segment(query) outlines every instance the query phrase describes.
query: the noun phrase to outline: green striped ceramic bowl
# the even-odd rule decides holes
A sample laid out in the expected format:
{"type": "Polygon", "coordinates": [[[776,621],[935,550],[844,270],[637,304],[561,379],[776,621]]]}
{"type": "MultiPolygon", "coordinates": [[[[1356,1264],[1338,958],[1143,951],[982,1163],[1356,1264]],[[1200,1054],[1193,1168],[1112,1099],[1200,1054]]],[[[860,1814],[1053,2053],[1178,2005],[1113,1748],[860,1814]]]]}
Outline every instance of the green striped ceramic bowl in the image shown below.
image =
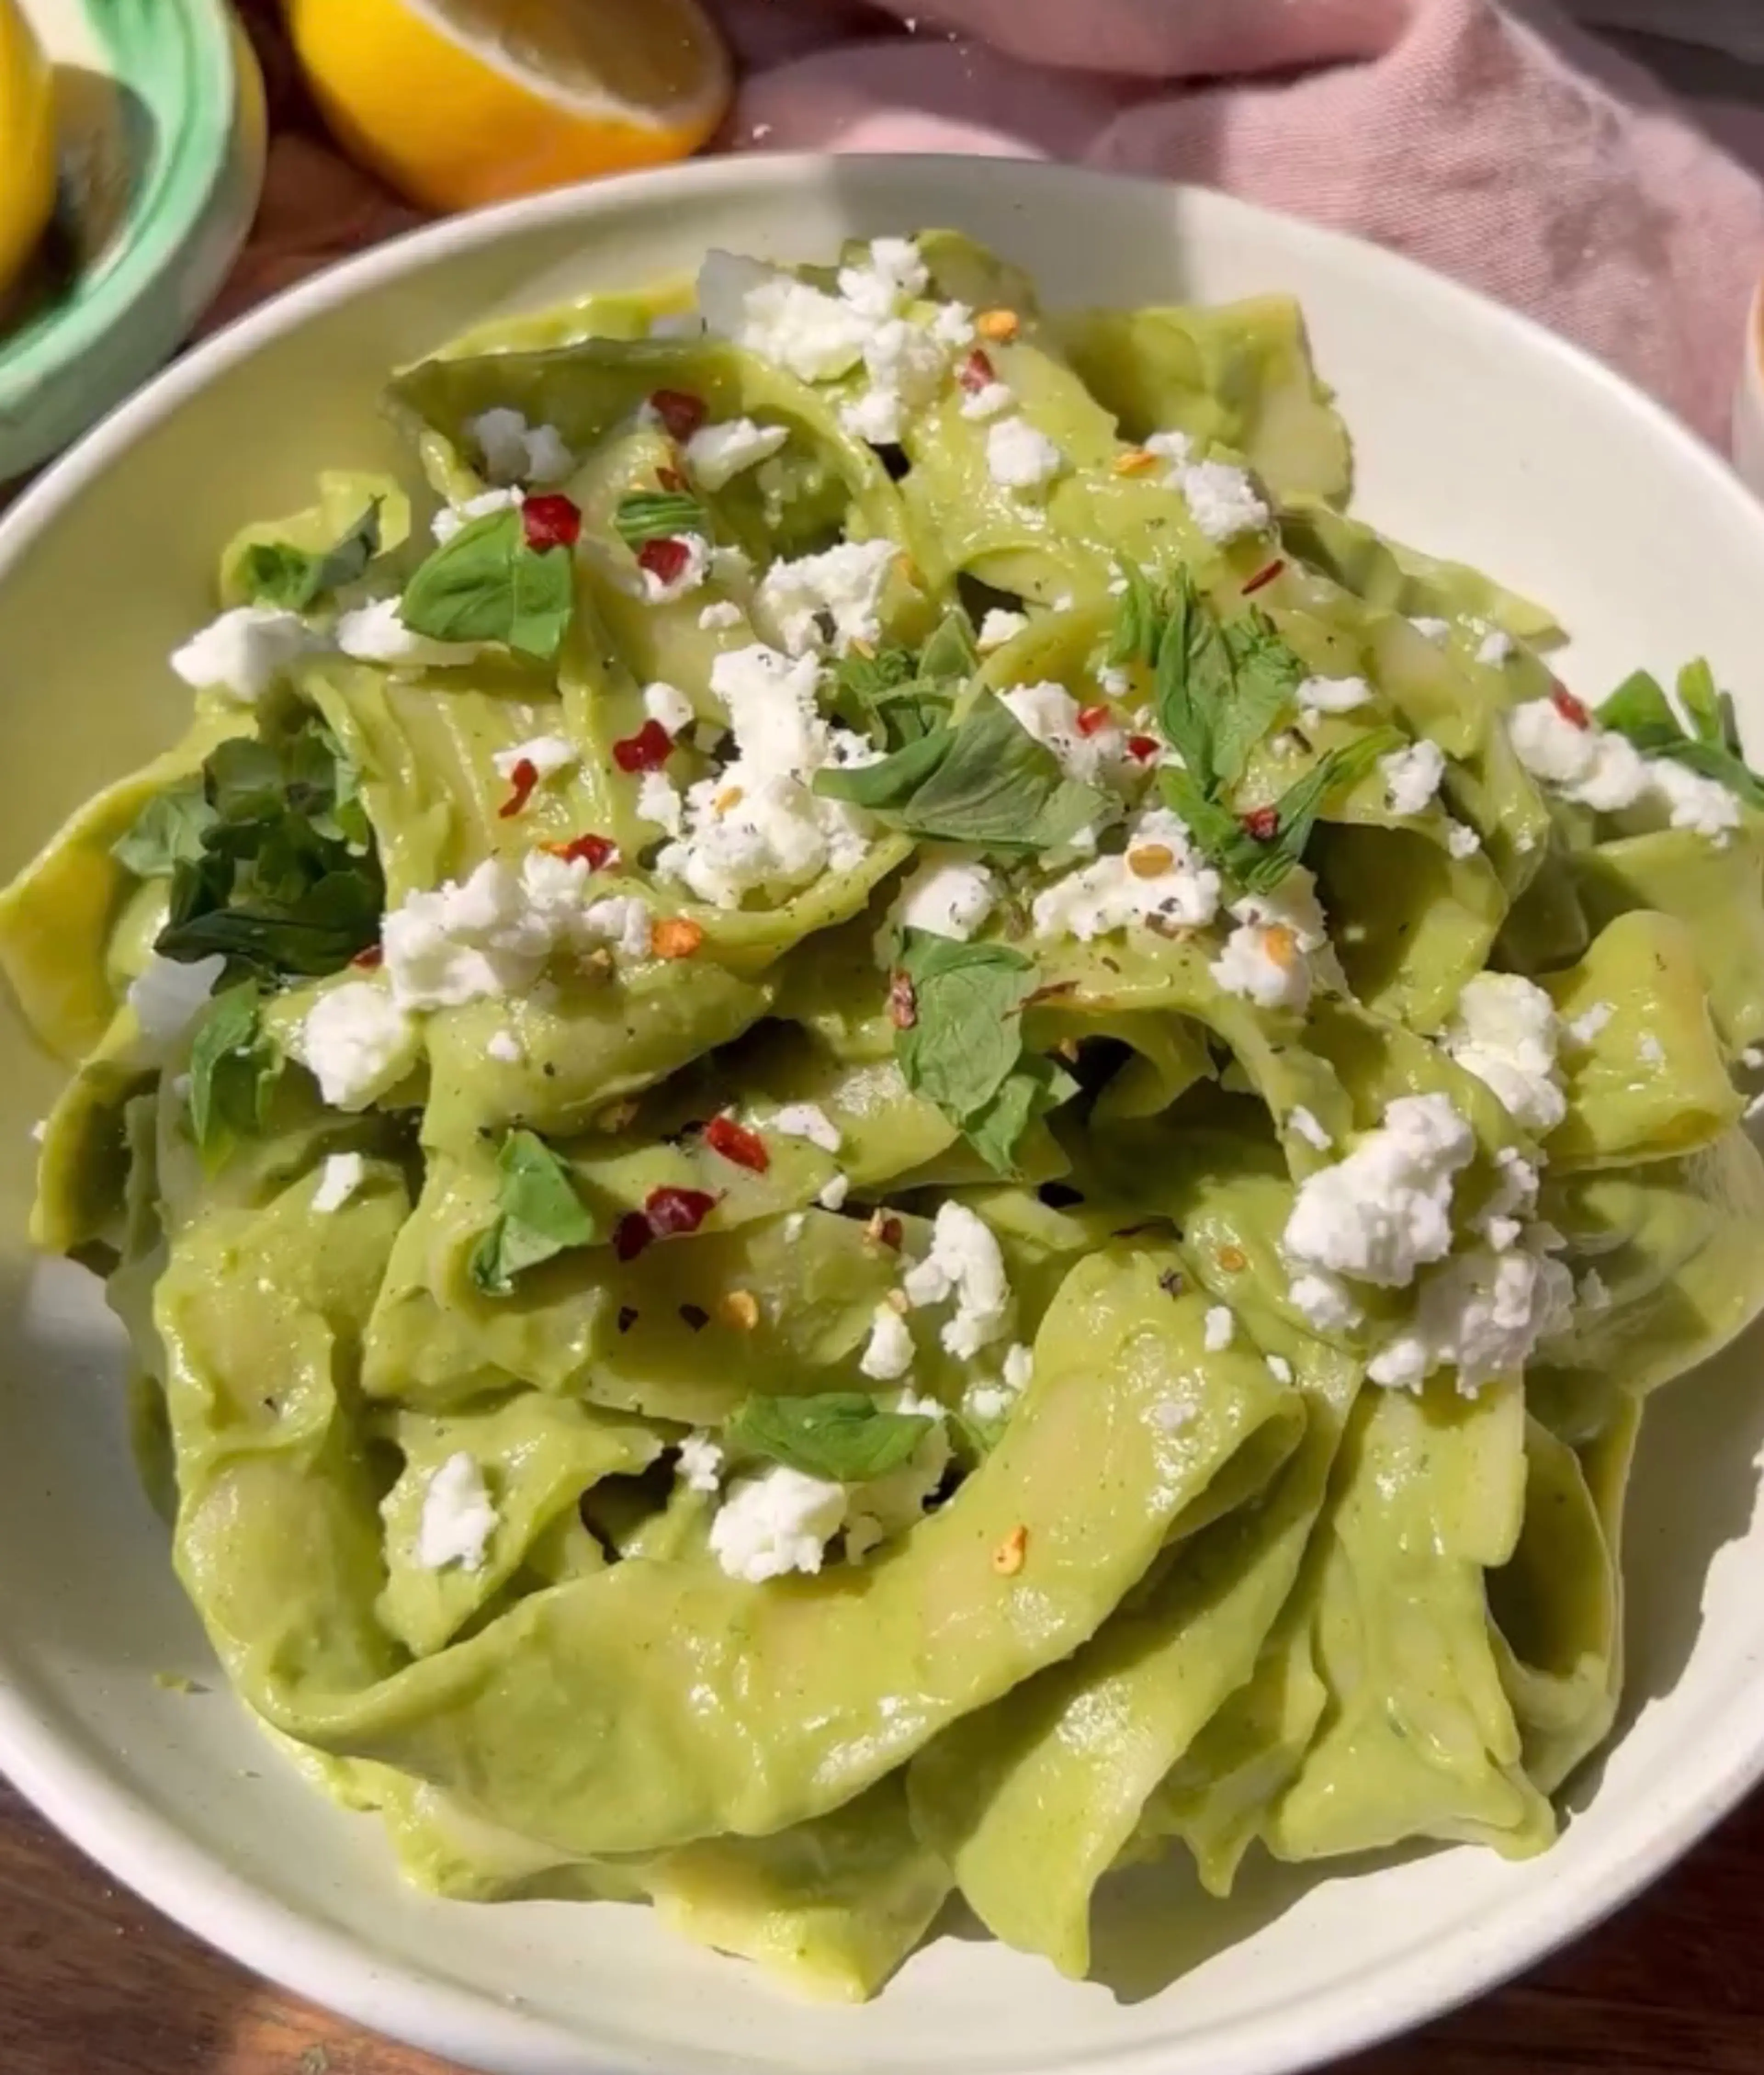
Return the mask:
{"type": "Polygon", "coordinates": [[[21,474],[72,441],[153,371],[191,331],[222,280],[249,227],[262,183],[266,130],[261,81],[246,41],[222,0],[23,0],[24,12],[56,65],[60,193],[55,224],[35,271],[0,312],[0,483],[21,474]]]}

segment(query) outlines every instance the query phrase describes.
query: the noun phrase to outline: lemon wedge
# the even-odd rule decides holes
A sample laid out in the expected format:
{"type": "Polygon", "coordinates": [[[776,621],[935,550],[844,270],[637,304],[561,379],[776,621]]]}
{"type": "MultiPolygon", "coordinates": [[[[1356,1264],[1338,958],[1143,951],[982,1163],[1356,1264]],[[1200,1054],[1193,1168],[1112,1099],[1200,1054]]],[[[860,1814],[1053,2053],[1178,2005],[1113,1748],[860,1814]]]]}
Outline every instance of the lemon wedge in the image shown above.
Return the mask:
{"type": "Polygon", "coordinates": [[[0,0],[0,295],[14,284],[39,241],[53,210],[56,177],[52,86],[49,65],[14,0],[0,0]]]}
{"type": "Polygon", "coordinates": [[[731,72],[726,47],[695,0],[287,0],[292,38],[327,122],[346,150],[413,201],[434,209],[461,209],[688,155],[714,130],[730,98],[731,72]]]}

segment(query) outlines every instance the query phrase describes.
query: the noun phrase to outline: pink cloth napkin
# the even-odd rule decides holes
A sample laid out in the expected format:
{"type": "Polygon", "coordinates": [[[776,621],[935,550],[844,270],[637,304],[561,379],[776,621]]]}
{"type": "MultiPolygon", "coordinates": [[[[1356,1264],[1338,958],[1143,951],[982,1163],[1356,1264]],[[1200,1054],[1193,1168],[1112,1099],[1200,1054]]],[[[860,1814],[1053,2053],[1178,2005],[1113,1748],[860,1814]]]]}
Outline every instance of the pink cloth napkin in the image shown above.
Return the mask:
{"type": "Polygon", "coordinates": [[[1638,68],[1535,0],[1519,11],[1484,0],[887,0],[872,8],[830,0],[720,0],[719,12],[749,69],[724,141],[729,148],[964,151],[1057,159],[1205,184],[1400,249],[1537,317],[1607,359],[1724,448],[1749,299],[1764,267],[1764,114],[1743,110],[1687,110],[1638,68]]]}

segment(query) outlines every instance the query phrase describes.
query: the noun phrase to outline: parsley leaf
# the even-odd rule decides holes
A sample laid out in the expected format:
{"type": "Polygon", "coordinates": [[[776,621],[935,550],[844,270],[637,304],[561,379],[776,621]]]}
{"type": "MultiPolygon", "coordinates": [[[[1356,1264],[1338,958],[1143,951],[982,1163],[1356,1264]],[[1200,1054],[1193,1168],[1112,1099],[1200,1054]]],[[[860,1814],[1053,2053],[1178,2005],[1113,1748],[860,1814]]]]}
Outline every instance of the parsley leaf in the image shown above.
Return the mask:
{"type": "Polygon", "coordinates": [[[902,646],[890,646],[869,656],[852,649],[839,660],[833,670],[833,707],[850,724],[868,731],[891,753],[947,725],[955,697],[979,665],[967,615],[958,607],[947,613],[918,655],[902,646]]]}
{"type": "Polygon", "coordinates": [[[1764,811],[1764,782],[1744,763],[1731,695],[1719,691],[1707,661],[1697,659],[1682,669],[1676,681],[1679,699],[1696,732],[1688,734],[1657,680],[1646,672],[1633,673],[1596,711],[1600,724],[1624,735],[1643,754],[1669,759],[1727,786],[1750,806],[1764,811]]]}
{"type": "Polygon", "coordinates": [[[1223,624],[1196,590],[1186,569],[1170,598],[1162,631],[1157,640],[1156,702],[1161,727],[1207,793],[1240,780],[1257,745],[1266,736],[1307,673],[1301,659],[1288,647],[1267,616],[1253,608],[1236,620],[1223,624]]]}
{"type": "Polygon", "coordinates": [[[262,1031],[260,995],[255,981],[229,988],[216,997],[194,1035],[190,1057],[188,1106],[193,1134],[204,1165],[212,1170],[223,1162],[240,1138],[260,1134],[283,1064],[281,1055],[262,1031]]]}
{"type": "Polygon", "coordinates": [[[968,843],[998,854],[1018,855],[1062,847],[1083,827],[1108,817],[1109,803],[1094,787],[1066,778],[1053,752],[1022,727],[1008,707],[990,693],[982,695],[962,720],[909,742],[877,764],[822,770],[814,781],[816,792],[864,806],[892,826],[921,838],[968,843]]]}
{"type": "Polygon", "coordinates": [[[378,938],[384,901],[383,879],[352,764],[321,725],[314,723],[276,743],[238,736],[218,743],[203,768],[201,798],[209,816],[196,847],[172,860],[168,920],[155,945],[164,955],[189,962],[219,951],[234,970],[246,969],[267,978],[286,974],[323,975],[337,970],[378,938]]]}
{"type": "Polygon", "coordinates": [[[909,1460],[934,1423],[928,1415],[885,1411],[872,1398],[858,1393],[832,1392],[804,1397],[754,1395],[745,1402],[725,1429],[724,1441],[733,1451],[781,1463],[809,1475],[839,1482],[862,1482],[899,1468],[909,1460]]]}
{"type": "Polygon", "coordinates": [[[536,551],[526,545],[520,512],[503,509],[470,521],[422,561],[408,581],[400,611],[404,624],[414,632],[441,641],[499,643],[533,659],[547,662],[556,656],[572,617],[574,603],[574,569],[571,549],[561,545],[536,551]]]}
{"type": "Polygon", "coordinates": [[[567,1249],[591,1244],[596,1236],[594,1221],[578,1196],[567,1166],[539,1137],[524,1129],[513,1129],[506,1137],[497,1160],[499,1178],[497,1218],[474,1248],[469,1266],[474,1285],[488,1294],[505,1295],[511,1293],[515,1275],[567,1249]]]}
{"type": "Polygon", "coordinates": [[[147,801],[128,830],[111,846],[111,854],[128,871],[143,880],[171,876],[178,863],[198,861],[201,855],[201,838],[215,818],[198,778],[169,788],[147,801]]]}
{"type": "Polygon", "coordinates": [[[1116,564],[1124,583],[1107,655],[1107,662],[1116,666],[1136,661],[1154,668],[1158,661],[1165,628],[1172,614],[1170,594],[1156,588],[1141,568],[1123,561],[1116,564]]]}
{"type": "Polygon", "coordinates": [[[375,498],[329,549],[315,554],[285,543],[255,543],[247,549],[240,564],[240,576],[253,601],[303,612],[321,595],[358,579],[380,549],[380,498],[375,498]]]}
{"type": "Polygon", "coordinates": [[[1166,804],[1186,822],[1197,843],[1216,865],[1248,893],[1268,893],[1299,863],[1328,796],[1356,782],[1379,757],[1402,746],[1402,737],[1394,730],[1381,728],[1326,755],[1273,802],[1274,833],[1265,841],[1252,835],[1242,820],[1216,799],[1199,791],[1187,772],[1166,768],[1160,775],[1166,804]]]}
{"type": "Polygon", "coordinates": [[[636,548],[651,540],[677,537],[693,532],[708,537],[710,524],[708,512],[700,501],[684,491],[631,492],[620,499],[613,518],[614,528],[627,546],[636,548]]]}

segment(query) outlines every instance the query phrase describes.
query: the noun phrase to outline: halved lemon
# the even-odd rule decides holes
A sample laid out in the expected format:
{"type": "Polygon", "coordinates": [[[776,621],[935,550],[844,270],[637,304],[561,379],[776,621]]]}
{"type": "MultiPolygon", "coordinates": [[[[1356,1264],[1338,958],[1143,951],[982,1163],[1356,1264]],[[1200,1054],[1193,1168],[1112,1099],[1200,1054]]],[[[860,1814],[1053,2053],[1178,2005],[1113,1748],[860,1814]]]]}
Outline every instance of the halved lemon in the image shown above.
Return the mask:
{"type": "Polygon", "coordinates": [[[433,209],[461,209],[689,155],[716,127],[732,86],[727,51],[696,0],[286,0],[291,35],[327,122],[346,150],[413,201],[433,209]]]}
{"type": "Polygon", "coordinates": [[[41,238],[53,209],[56,179],[53,94],[49,64],[14,0],[0,0],[0,295],[14,283],[41,238]]]}

